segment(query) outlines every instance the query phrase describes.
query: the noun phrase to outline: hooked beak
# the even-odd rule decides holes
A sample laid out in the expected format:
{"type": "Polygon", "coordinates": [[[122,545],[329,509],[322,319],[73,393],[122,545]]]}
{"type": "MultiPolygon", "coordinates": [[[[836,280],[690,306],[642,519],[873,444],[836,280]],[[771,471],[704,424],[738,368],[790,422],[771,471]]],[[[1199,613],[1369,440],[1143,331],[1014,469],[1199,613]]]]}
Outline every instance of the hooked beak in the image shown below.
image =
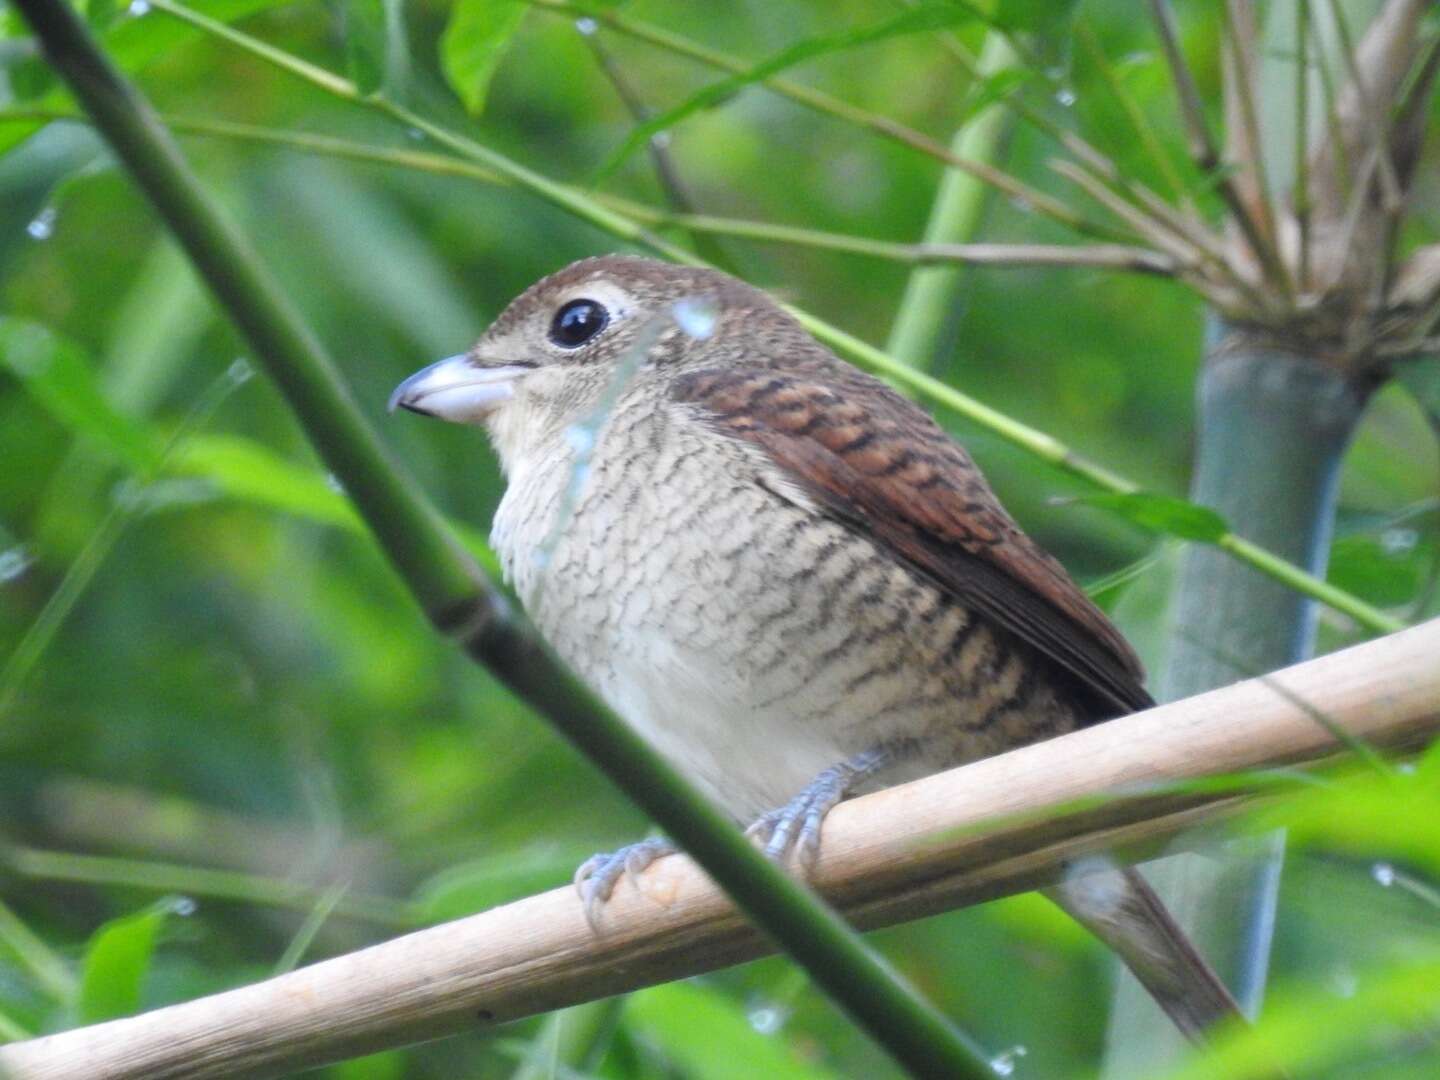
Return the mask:
{"type": "Polygon", "coordinates": [[[388,411],[393,413],[397,406],[416,413],[455,422],[474,422],[482,420],[498,407],[513,397],[515,380],[532,369],[529,365],[476,366],[463,354],[444,359],[417,372],[398,385],[388,400],[388,411]]]}

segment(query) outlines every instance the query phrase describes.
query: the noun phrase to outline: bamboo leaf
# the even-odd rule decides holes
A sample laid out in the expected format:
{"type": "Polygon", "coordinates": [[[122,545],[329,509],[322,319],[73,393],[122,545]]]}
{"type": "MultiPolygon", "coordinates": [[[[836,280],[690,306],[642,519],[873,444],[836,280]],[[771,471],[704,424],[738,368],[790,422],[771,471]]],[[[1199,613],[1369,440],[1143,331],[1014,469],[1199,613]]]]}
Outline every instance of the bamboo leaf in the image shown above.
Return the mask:
{"type": "Polygon", "coordinates": [[[171,898],[149,906],[140,912],[106,922],[92,937],[86,949],[78,1005],[79,1020],[83,1023],[93,1023],[135,1013],[139,1009],[143,982],[149,971],[160,929],[167,918],[178,911],[181,902],[171,898]]]}
{"type": "MultiPolygon", "coordinates": [[[[200,31],[185,23],[150,13],[117,19],[101,36],[109,57],[125,72],[134,72],[142,69],[159,57],[200,36],[200,31]]],[[[14,89],[24,88],[29,92],[16,95],[22,100],[34,100],[36,105],[45,108],[64,108],[72,99],[68,92],[56,87],[54,76],[37,51],[33,57],[11,63],[6,70],[14,89]]],[[[228,23],[281,4],[284,0],[191,0],[190,7],[216,20],[228,23]]],[[[0,156],[44,126],[43,121],[32,124],[9,124],[0,126],[0,156]]]]}
{"type": "Polygon", "coordinates": [[[789,46],[749,69],[707,86],[674,108],[659,114],[634,128],[625,141],[598,169],[597,182],[613,173],[633,153],[647,144],[651,138],[696,113],[722,104],[746,86],[766,79],[805,61],[900,36],[962,25],[983,18],[978,11],[964,2],[920,5],[888,19],[850,30],[809,38],[789,46]]]}
{"type": "Polygon", "coordinates": [[[695,1080],[748,1080],[757,1076],[774,1080],[818,1080],[835,1076],[830,1071],[801,1061],[779,1037],[758,1031],[733,999],[697,983],[671,983],[632,994],[626,1001],[624,1016],[627,1025],[642,1032],[662,1049],[682,1074],[695,1080]],[[714,1047],[725,1047],[724,1054],[714,1053],[714,1047]]]}
{"type": "MultiPolygon", "coordinates": [[[[1440,1005],[1440,958],[1424,956],[1366,973],[1352,994],[1343,997],[1313,977],[1300,984],[1281,987],[1268,997],[1263,1022],[1236,1033],[1169,1076],[1169,1080],[1275,1075],[1275,1063],[1282,1062],[1300,1076],[1337,1075],[1328,1068],[1349,1060],[1363,1061],[1360,1071],[1393,1076],[1377,1059],[1377,1050],[1390,1041],[1413,1040],[1419,1057],[1432,1029],[1435,1012],[1440,1005]]],[[[1435,1075],[1431,1072],[1404,1072],[1408,1076],[1435,1075]]],[[[1434,1061],[1433,1049],[1424,1060],[1434,1061]]]]}
{"type": "Polygon", "coordinates": [[[1110,509],[1147,530],[1184,539],[1216,544],[1230,529],[1223,518],[1213,510],[1176,497],[1155,493],[1138,491],[1127,493],[1101,493],[1076,497],[1070,501],[1110,509]]]}
{"type": "Polygon", "coordinates": [[[1396,527],[1383,531],[1380,536],[1355,534],[1337,539],[1332,546],[1327,578],[1332,584],[1379,606],[1394,607],[1414,600],[1422,589],[1429,560],[1426,550],[1417,543],[1419,535],[1414,529],[1396,527]]]}
{"type": "Polygon", "coordinates": [[[369,95],[383,90],[392,96],[404,96],[398,92],[405,52],[401,19],[396,0],[347,0],[344,10],[345,55],[348,74],[361,94],[369,95]]]}
{"type": "Polygon", "coordinates": [[[1421,357],[1400,366],[1397,373],[1397,379],[1414,397],[1439,435],[1440,433],[1440,357],[1421,357]]]}
{"type": "Polygon", "coordinates": [[[262,445],[244,437],[225,434],[202,434],[191,437],[174,455],[173,469],[187,475],[204,477],[229,497],[265,506],[314,521],[358,532],[363,527],[348,500],[317,471],[288,461],[262,445]]]}
{"type": "Polygon", "coordinates": [[[1297,846],[1350,854],[1365,860],[1389,859],[1414,865],[1433,875],[1440,873],[1440,789],[1433,783],[1432,768],[1411,773],[1362,771],[1328,787],[1301,791],[1257,812],[1252,819],[1262,828],[1284,827],[1289,831],[1290,841],[1297,846]]]}
{"type": "Polygon", "coordinates": [[[447,80],[470,113],[477,115],[483,112],[491,80],[514,34],[518,29],[529,6],[519,0],[457,0],[440,42],[441,65],[447,80]]]}
{"type": "Polygon", "coordinates": [[[148,433],[108,405],[82,349],[38,324],[15,318],[0,318],[0,364],[9,369],[25,386],[38,403],[63,424],[109,450],[135,471],[148,472],[159,462],[158,444],[148,433]]]}

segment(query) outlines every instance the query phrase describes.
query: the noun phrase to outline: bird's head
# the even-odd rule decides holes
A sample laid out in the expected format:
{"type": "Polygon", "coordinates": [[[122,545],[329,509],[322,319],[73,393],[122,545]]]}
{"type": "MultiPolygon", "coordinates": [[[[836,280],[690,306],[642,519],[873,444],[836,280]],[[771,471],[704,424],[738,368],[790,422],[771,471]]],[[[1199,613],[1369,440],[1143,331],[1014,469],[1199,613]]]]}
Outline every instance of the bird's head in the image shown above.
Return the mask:
{"type": "Polygon", "coordinates": [[[469,351],[428,366],[400,383],[388,405],[458,423],[483,424],[491,434],[507,471],[524,450],[601,414],[620,394],[668,379],[678,371],[697,364],[723,362],[729,352],[721,329],[740,325],[746,312],[780,312],[760,291],[721,273],[626,256],[612,255],[581,260],[541,280],[514,299],[469,351]]]}

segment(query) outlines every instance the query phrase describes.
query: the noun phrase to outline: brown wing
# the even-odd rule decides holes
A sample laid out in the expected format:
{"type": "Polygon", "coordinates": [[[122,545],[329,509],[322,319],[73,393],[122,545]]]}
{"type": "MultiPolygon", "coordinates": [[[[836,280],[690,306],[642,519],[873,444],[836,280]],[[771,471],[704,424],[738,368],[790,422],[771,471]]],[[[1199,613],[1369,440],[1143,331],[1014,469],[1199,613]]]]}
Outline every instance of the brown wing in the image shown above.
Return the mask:
{"type": "Polygon", "coordinates": [[[697,406],[718,431],[760,446],[793,481],[839,520],[887,546],[961,602],[1029,643],[1074,676],[1095,720],[1146,707],[1154,703],[1142,685],[1144,673],[1136,654],[1107,618],[1070,579],[1060,564],[1029,539],[1006,513],[967,453],[921,410],[873,378],[832,359],[793,370],[758,367],[707,369],[682,376],[676,383],[675,399],[697,406]]]}

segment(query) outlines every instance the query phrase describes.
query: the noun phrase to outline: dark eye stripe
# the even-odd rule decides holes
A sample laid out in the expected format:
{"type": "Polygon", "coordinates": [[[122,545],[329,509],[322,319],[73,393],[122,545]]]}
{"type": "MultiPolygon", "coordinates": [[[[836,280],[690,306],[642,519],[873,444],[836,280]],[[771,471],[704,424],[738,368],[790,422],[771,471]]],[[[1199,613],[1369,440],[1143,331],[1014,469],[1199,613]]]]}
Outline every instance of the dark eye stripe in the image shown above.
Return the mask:
{"type": "Polygon", "coordinates": [[[572,349],[581,346],[599,334],[608,324],[609,314],[606,308],[595,300],[582,298],[568,302],[557,311],[550,328],[550,338],[553,343],[563,348],[572,349]]]}

